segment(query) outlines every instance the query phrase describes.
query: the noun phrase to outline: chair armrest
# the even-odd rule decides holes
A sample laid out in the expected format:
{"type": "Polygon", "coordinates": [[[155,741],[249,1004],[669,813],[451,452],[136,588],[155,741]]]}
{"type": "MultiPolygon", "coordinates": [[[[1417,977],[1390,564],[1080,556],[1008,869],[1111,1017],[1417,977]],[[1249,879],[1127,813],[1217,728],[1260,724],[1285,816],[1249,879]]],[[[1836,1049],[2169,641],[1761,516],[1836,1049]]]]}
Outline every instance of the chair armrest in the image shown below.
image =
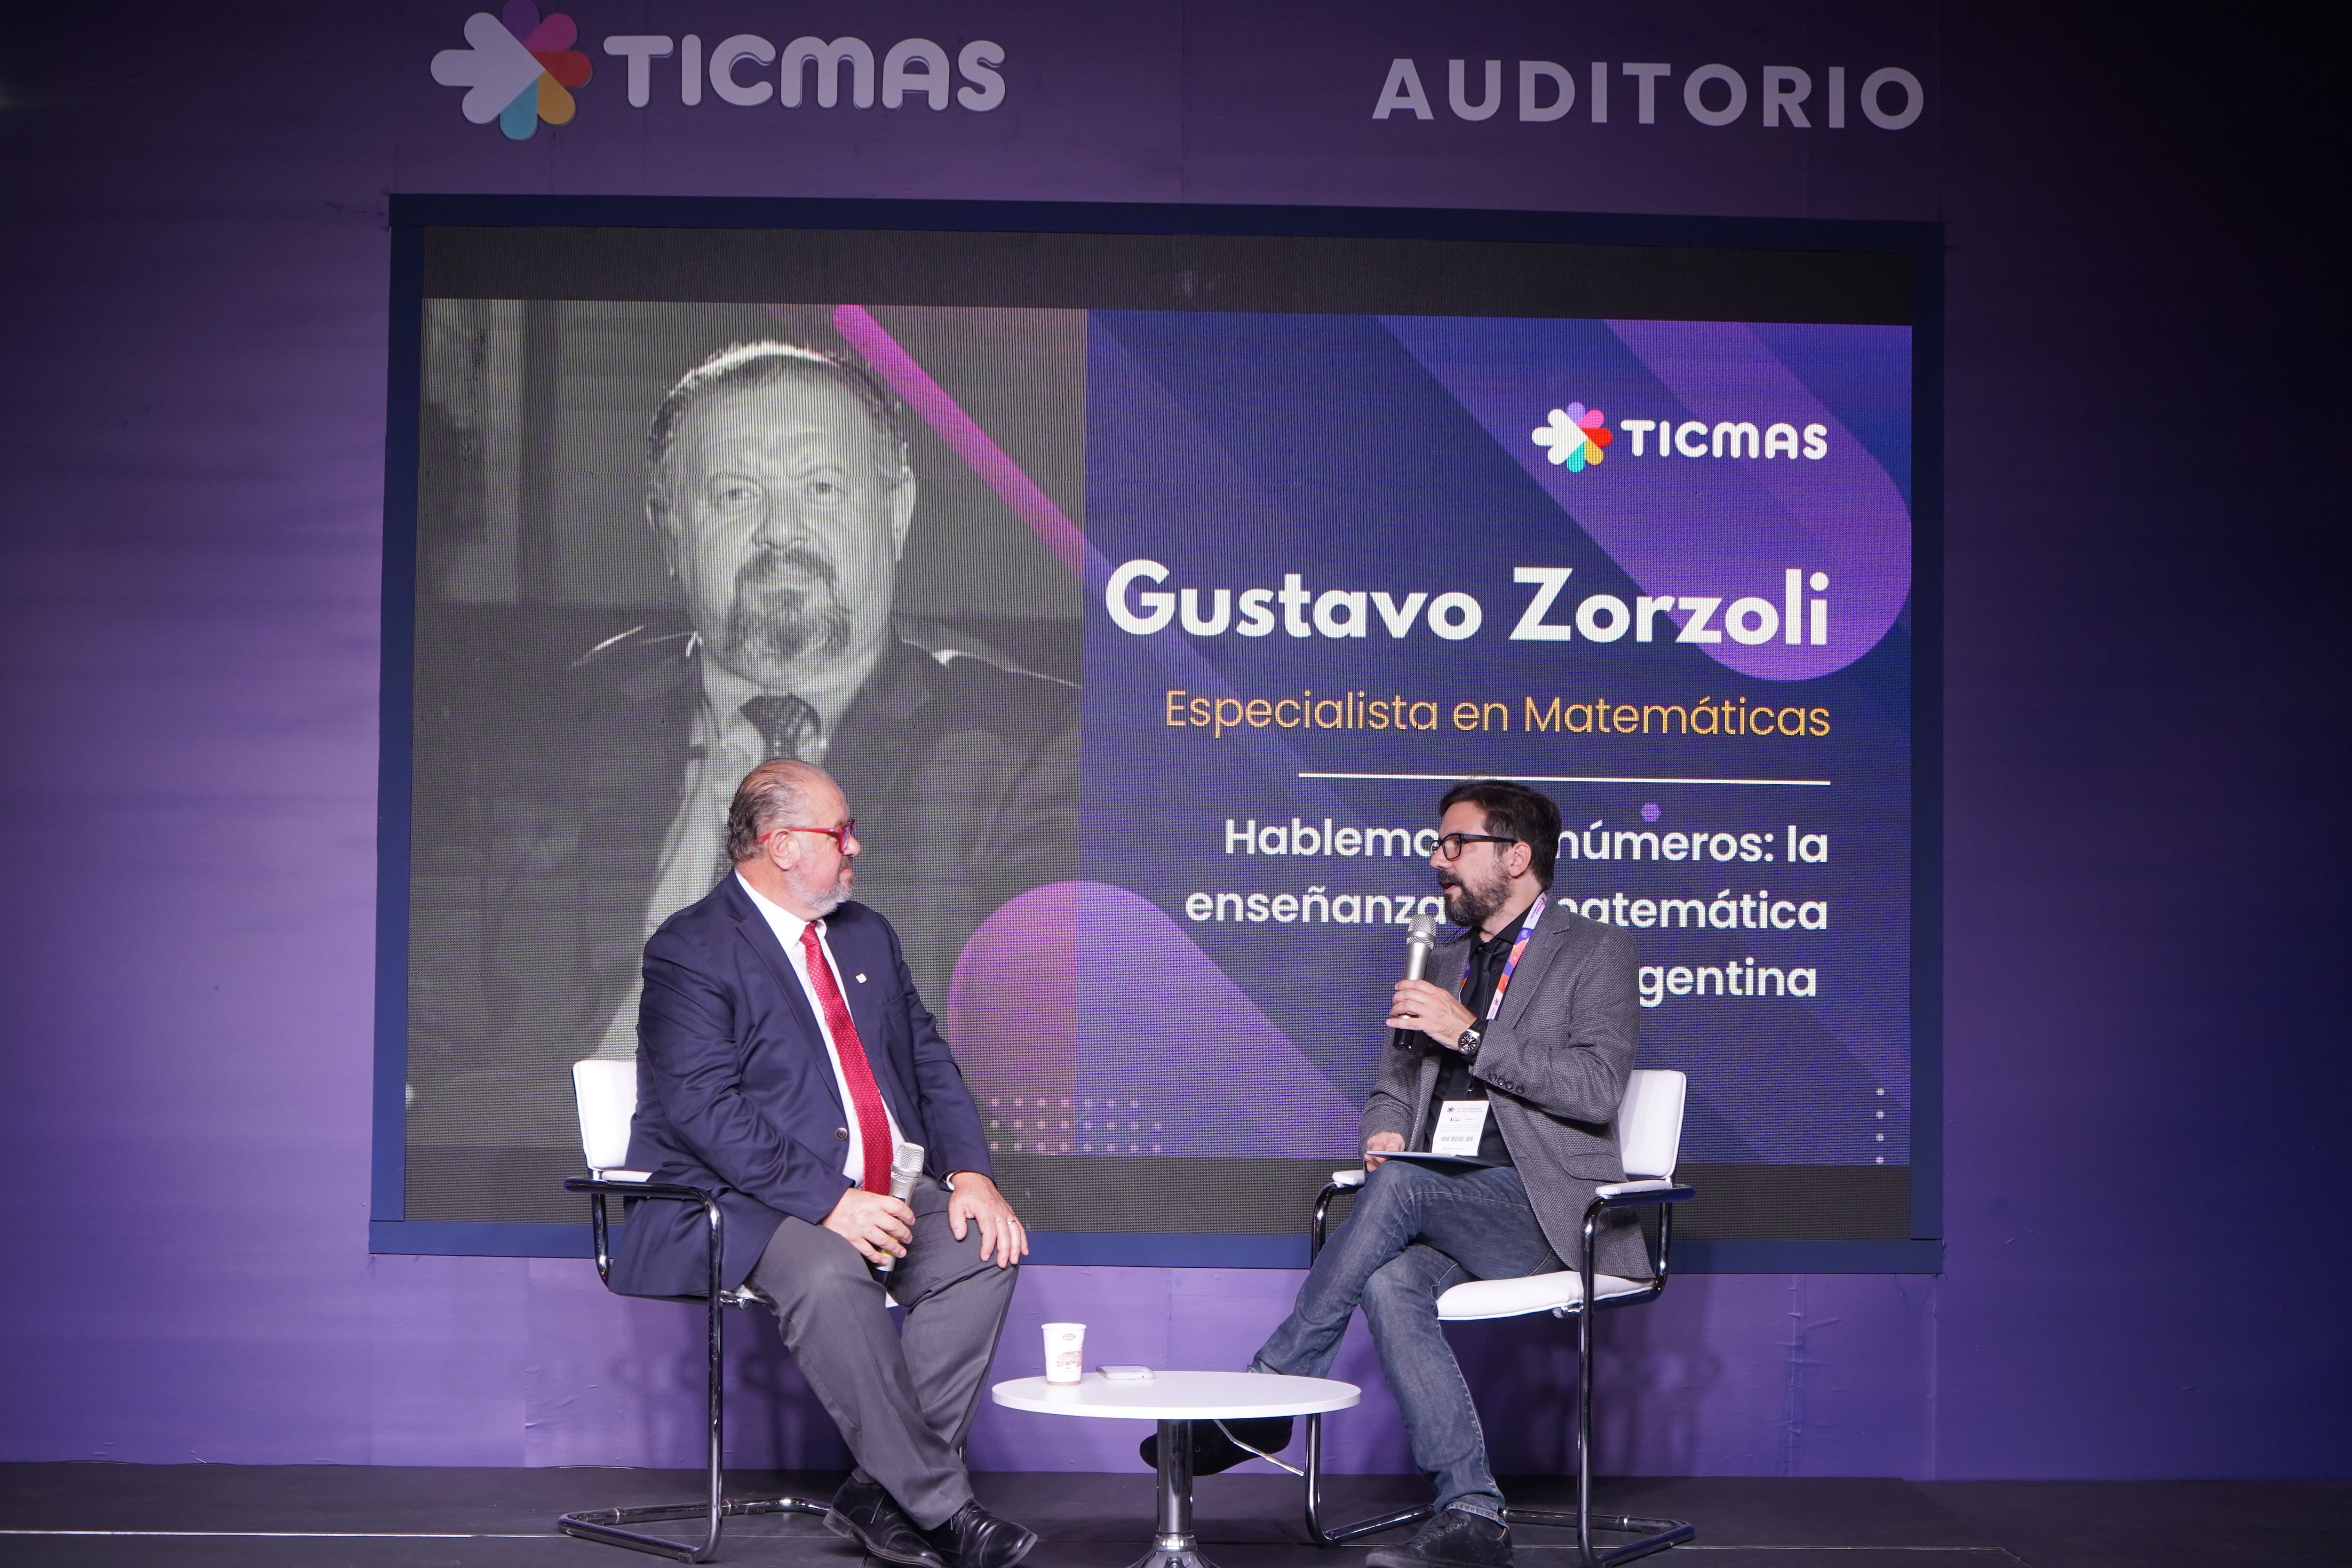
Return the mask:
{"type": "Polygon", "coordinates": [[[712,1201],[712,1195],[704,1190],[683,1185],[639,1181],[610,1180],[589,1177],[572,1177],[563,1181],[564,1191],[582,1194],[620,1195],[626,1197],[656,1197],[706,1205],[712,1201]]]}
{"type": "Polygon", "coordinates": [[[564,1179],[562,1186],[568,1192],[590,1195],[593,1255],[599,1279],[610,1287],[610,1251],[606,1198],[612,1194],[630,1198],[651,1198],[691,1203],[704,1210],[709,1228],[709,1298],[712,1304],[712,1333],[718,1334],[718,1313],[726,1293],[720,1283],[725,1215],[713,1193],[682,1184],[653,1183],[637,1172],[615,1172],[623,1179],[606,1180],[603,1173],[564,1179]]]}
{"type": "Polygon", "coordinates": [[[1357,1192],[1364,1186],[1369,1173],[1360,1165],[1333,1172],[1328,1182],[1318,1194],[1312,1211],[1308,1234],[1310,1260],[1319,1253],[1324,1241],[1328,1210],[1339,1196],[1357,1192]]]}
{"type": "Polygon", "coordinates": [[[1663,1178],[1639,1178],[1620,1183],[1603,1184],[1596,1188],[1595,1205],[1611,1208],[1678,1203],[1696,1197],[1695,1188],[1663,1178]]]}

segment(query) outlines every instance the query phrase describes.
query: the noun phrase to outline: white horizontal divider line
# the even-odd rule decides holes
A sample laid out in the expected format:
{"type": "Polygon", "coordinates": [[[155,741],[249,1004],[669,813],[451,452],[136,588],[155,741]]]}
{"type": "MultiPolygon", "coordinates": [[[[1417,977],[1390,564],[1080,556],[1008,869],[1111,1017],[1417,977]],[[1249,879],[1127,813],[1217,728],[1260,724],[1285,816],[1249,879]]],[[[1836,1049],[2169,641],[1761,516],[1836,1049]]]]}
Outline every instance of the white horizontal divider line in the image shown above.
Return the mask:
{"type": "Polygon", "coordinates": [[[1594,784],[1647,784],[1831,787],[1832,781],[1826,779],[1768,779],[1566,775],[1515,775],[1442,773],[1304,772],[1295,775],[1301,779],[1354,781],[1454,782],[1467,778],[1492,778],[1505,782],[1535,783],[1570,783],[1594,784]]]}

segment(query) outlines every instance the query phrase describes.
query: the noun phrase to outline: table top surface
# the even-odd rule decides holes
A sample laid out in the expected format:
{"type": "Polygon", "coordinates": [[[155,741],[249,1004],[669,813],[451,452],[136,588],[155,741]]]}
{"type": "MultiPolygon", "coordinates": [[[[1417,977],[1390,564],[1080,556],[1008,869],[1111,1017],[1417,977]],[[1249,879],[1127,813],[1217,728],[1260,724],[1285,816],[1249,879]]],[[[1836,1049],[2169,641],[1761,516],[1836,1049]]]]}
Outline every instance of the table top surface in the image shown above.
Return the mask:
{"type": "Polygon", "coordinates": [[[1163,1420],[1225,1419],[1316,1414],[1355,1406],[1360,1393],[1355,1384],[1327,1379],[1235,1372],[1156,1370],[1152,1380],[1113,1381],[1089,1370],[1077,1384],[1050,1384],[1040,1375],[995,1384],[991,1392],[995,1403],[1014,1409],[1045,1414],[1089,1417],[1163,1420]]]}

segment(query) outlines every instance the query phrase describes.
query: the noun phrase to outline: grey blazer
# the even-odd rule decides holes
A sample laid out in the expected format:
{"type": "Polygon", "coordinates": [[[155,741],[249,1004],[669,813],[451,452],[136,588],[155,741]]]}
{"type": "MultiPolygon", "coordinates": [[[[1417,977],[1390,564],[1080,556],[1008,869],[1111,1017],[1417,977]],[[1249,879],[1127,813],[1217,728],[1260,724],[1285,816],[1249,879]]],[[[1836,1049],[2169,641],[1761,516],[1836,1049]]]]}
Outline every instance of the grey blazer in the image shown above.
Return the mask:
{"type": "MultiPolygon", "coordinates": [[[[1572,1264],[1580,1255],[1582,1217],[1598,1184],[1624,1179],[1613,1137],[1613,1121],[1633,1067],[1639,1015],[1635,950],[1626,931],[1555,903],[1546,909],[1510,981],[1499,1015],[1486,1026],[1472,1076],[1487,1087],[1496,1126],[1524,1182],[1535,1215],[1556,1256],[1572,1264]]],[[[1411,1050],[1387,1050],[1361,1120],[1363,1135],[1395,1132],[1412,1142],[1424,1120],[1439,1072],[1441,1047],[1423,1036],[1411,1050]]],[[[1630,1211],[1605,1214],[1594,1264],[1600,1272],[1639,1279],[1650,1276],[1647,1253],[1630,1211]]],[[[1465,930],[1433,952],[1426,978],[1457,995],[1472,943],[1465,930]]]]}

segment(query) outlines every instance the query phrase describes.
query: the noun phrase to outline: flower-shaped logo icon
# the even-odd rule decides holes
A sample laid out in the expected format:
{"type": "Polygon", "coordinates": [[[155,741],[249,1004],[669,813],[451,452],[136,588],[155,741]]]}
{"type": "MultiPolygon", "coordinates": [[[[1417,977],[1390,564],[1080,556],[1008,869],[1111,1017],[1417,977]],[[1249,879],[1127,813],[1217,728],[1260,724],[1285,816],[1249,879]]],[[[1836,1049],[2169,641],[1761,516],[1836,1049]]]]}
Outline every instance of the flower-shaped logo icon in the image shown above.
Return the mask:
{"type": "Polygon", "coordinates": [[[1564,409],[1554,408],[1549,414],[1548,424],[1531,432],[1535,444],[1549,448],[1548,461],[1579,473],[1589,465],[1596,465],[1603,459],[1603,449],[1614,439],[1612,432],[1605,426],[1603,412],[1596,408],[1589,410],[1580,403],[1571,403],[1564,409]]]}
{"type": "Polygon", "coordinates": [[[531,137],[540,121],[560,126],[572,120],[577,105],[568,89],[584,85],[593,74],[589,57],[572,48],[579,34],[573,19],[559,12],[541,19],[533,0],[508,0],[501,18],[477,12],[465,23],[464,35],[471,47],[440,51],[432,63],[432,78],[443,86],[468,88],[461,109],[467,120],[478,125],[496,120],[506,136],[518,142],[531,137]]]}

